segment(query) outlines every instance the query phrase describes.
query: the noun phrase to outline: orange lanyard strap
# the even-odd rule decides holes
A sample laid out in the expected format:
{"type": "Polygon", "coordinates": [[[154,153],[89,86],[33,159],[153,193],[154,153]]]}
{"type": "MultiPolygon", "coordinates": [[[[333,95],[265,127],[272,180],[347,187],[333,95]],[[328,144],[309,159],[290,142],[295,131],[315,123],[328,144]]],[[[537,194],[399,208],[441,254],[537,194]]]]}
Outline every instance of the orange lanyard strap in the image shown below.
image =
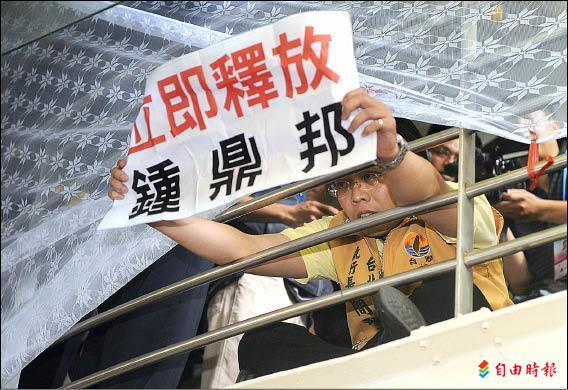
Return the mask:
{"type": "Polygon", "coordinates": [[[538,183],[539,179],[554,162],[554,160],[550,155],[544,156],[547,162],[540,170],[536,171],[535,166],[539,160],[539,147],[533,132],[533,135],[529,149],[527,168],[527,172],[529,177],[532,181],[530,188],[531,191],[535,189],[538,183]]]}

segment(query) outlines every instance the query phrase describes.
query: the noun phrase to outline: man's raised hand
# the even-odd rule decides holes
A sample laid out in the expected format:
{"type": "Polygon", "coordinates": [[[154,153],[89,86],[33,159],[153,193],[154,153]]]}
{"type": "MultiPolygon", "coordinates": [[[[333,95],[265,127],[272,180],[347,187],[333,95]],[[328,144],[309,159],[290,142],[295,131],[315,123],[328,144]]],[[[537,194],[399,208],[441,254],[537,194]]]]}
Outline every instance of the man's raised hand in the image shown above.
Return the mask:
{"type": "Polygon", "coordinates": [[[113,200],[120,200],[124,199],[124,195],[129,189],[123,184],[128,181],[128,177],[123,170],[126,165],[126,160],[118,160],[116,167],[112,168],[111,173],[111,177],[109,180],[109,184],[111,188],[108,192],[109,198],[113,200]]]}

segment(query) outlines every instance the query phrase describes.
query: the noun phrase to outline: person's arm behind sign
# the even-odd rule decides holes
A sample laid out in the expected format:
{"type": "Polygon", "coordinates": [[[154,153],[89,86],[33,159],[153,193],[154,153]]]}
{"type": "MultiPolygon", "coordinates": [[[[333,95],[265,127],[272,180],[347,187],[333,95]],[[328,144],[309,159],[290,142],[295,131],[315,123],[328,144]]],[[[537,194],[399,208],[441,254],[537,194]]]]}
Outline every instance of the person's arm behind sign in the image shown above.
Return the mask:
{"type": "MultiPolygon", "coordinates": [[[[309,199],[300,203],[292,205],[279,203],[274,203],[257,210],[238,218],[239,221],[246,222],[277,223],[283,224],[292,227],[298,227],[304,224],[328,215],[335,215],[340,211],[330,205],[323,203],[318,200],[313,200],[309,199]]],[[[242,203],[253,199],[250,195],[241,200],[242,203]]]]}

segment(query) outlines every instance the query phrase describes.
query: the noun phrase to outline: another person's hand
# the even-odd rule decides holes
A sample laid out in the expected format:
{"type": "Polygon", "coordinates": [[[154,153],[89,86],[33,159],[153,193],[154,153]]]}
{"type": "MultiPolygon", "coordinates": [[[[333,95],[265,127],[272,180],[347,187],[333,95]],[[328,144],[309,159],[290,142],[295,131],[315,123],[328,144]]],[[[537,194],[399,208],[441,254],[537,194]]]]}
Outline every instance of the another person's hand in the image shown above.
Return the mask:
{"type": "Polygon", "coordinates": [[[305,194],[307,200],[316,200],[321,202],[326,203],[327,187],[326,183],[321,185],[317,186],[306,191],[305,194]]]}
{"type": "Polygon", "coordinates": [[[359,88],[346,94],[342,101],[342,120],[346,120],[355,109],[362,109],[354,118],[347,130],[352,133],[365,122],[371,121],[364,129],[362,134],[365,136],[375,132],[377,133],[377,156],[380,160],[387,161],[391,161],[397,156],[399,149],[396,140],[396,122],[389,108],[384,104],[369,96],[365,89],[359,88]]]}
{"type": "Polygon", "coordinates": [[[541,219],[541,213],[543,200],[530,192],[523,189],[509,189],[507,193],[503,193],[501,197],[502,201],[494,205],[504,216],[515,220],[524,221],[535,221],[541,219]]]}
{"type": "Polygon", "coordinates": [[[124,199],[124,195],[129,189],[123,184],[128,181],[128,177],[123,170],[126,165],[126,160],[118,160],[116,167],[112,168],[111,173],[111,177],[109,180],[109,184],[111,188],[108,192],[108,196],[113,200],[120,200],[124,199]]]}
{"type": "Polygon", "coordinates": [[[283,224],[293,227],[298,227],[304,224],[318,219],[324,216],[333,215],[337,214],[339,211],[335,207],[313,200],[309,200],[295,205],[290,205],[286,207],[286,213],[283,217],[283,224]]]}

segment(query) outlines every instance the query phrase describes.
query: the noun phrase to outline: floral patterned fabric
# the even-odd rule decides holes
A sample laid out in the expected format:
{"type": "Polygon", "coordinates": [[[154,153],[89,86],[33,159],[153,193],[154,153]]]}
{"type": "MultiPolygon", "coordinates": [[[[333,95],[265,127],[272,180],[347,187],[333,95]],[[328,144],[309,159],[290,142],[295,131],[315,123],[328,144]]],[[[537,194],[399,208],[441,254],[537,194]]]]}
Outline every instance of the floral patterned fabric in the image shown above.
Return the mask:
{"type": "MultiPolygon", "coordinates": [[[[139,109],[147,75],[164,62],[299,12],[328,9],[348,11],[351,15],[361,84],[372,94],[389,105],[397,116],[433,123],[462,126],[525,142],[529,141],[528,125],[538,129],[544,119],[548,124],[540,139],[566,136],[566,4],[562,2],[393,2],[201,2],[127,2],[113,7],[2,56],[1,65],[1,150],[2,156],[1,235],[2,387],[15,386],[19,371],[84,316],[172,247],[173,242],[147,226],[101,231],[95,228],[112,204],[106,195],[110,168],[126,155],[132,123],[139,109]]],[[[18,16],[25,25],[25,7],[39,7],[39,3],[21,2],[2,14],[2,26],[18,16]]],[[[81,6],[73,2],[43,2],[45,7],[57,7],[79,18],[81,6]]],[[[17,45],[2,34],[2,45],[17,45]]]]}

